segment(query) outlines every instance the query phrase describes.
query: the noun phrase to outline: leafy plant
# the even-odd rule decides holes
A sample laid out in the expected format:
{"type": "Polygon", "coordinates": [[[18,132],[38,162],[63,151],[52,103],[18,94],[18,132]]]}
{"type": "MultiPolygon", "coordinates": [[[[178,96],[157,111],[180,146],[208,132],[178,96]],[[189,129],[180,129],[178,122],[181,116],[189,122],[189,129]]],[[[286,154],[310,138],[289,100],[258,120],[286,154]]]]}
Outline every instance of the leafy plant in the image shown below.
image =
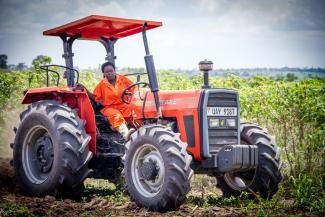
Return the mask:
{"type": "Polygon", "coordinates": [[[23,206],[15,205],[16,204],[3,203],[5,204],[0,204],[0,216],[7,217],[31,217],[33,216],[29,211],[27,207],[23,206]]]}

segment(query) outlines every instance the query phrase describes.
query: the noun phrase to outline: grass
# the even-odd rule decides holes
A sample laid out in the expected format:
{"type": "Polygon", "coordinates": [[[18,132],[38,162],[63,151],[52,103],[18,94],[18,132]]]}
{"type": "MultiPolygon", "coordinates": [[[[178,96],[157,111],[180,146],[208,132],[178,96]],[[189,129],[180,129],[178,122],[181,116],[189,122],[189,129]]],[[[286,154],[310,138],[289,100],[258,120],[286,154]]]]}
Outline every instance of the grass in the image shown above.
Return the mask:
{"type": "MultiPolygon", "coordinates": [[[[226,209],[226,210],[233,209],[235,213],[242,215],[255,216],[314,216],[316,215],[323,216],[323,213],[315,210],[303,208],[299,203],[301,203],[290,196],[288,197],[287,187],[284,185],[280,186],[279,190],[271,200],[266,200],[259,197],[253,199],[246,193],[242,193],[240,197],[223,197],[215,186],[215,179],[204,175],[194,175],[192,182],[192,189],[188,195],[187,200],[184,206],[192,208],[194,210],[199,210],[200,215],[209,216],[215,208],[226,209]],[[202,183],[209,184],[203,187],[202,183]],[[200,181],[205,180],[204,183],[200,181]]],[[[108,201],[112,207],[120,206],[124,205],[130,201],[130,198],[125,194],[122,181],[116,185],[105,180],[91,179],[87,179],[85,182],[85,190],[82,197],[82,202],[86,203],[98,200],[103,201],[108,201]]],[[[25,206],[5,203],[6,204],[0,204],[0,217],[15,216],[25,216],[29,217],[34,215],[25,206]]],[[[98,216],[97,207],[92,210],[84,210],[78,215],[85,217],[98,216]]],[[[109,211],[106,213],[101,213],[108,217],[114,215],[114,212],[109,211]]],[[[323,200],[320,199],[320,207],[323,200]]]]}
{"type": "Polygon", "coordinates": [[[83,194],[83,201],[87,201],[91,199],[91,197],[95,197],[94,196],[105,199],[113,203],[118,206],[124,204],[129,201],[129,197],[125,195],[124,188],[124,184],[122,180],[117,184],[116,185],[105,180],[99,179],[87,179],[85,183],[85,191],[83,194]]]}
{"type": "MultiPolygon", "coordinates": [[[[248,193],[244,192],[238,197],[230,196],[232,197],[223,197],[220,193],[212,192],[205,190],[207,193],[202,196],[202,194],[194,193],[192,190],[187,197],[186,205],[193,207],[200,207],[204,209],[214,207],[234,207],[243,215],[266,216],[314,216],[316,215],[323,216],[324,212],[320,209],[316,210],[308,209],[303,208],[299,203],[299,201],[297,201],[291,197],[287,198],[288,193],[285,186],[280,186],[279,191],[275,194],[271,200],[263,199],[258,196],[253,200],[248,193]]],[[[320,203],[319,206],[325,206],[320,202],[325,200],[319,198],[320,203]]]]}
{"type": "MultiPolygon", "coordinates": [[[[216,182],[214,177],[210,177],[205,175],[194,175],[191,185],[192,189],[188,195],[185,205],[194,208],[192,209],[200,208],[207,209],[215,207],[227,207],[225,208],[233,207],[240,213],[244,215],[265,216],[281,216],[279,215],[292,216],[302,215],[313,216],[318,215],[322,216],[323,214],[322,210],[308,209],[303,208],[297,200],[293,199],[292,195],[288,197],[289,192],[285,189],[288,187],[284,184],[280,186],[279,190],[270,201],[259,197],[252,199],[248,193],[243,192],[240,197],[223,197],[221,191],[215,187],[216,182]]],[[[129,197],[125,194],[122,181],[117,186],[105,180],[91,179],[87,179],[85,183],[86,189],[83,198],[84,201],[88,201],[93,197],[98,197],[109,201],[118,206],[122,205],[129,202],[129,197]]],[[[324,206],[320,203],[324,201],[321,197],[319,206],[324,206]]],[[[86,211],[82,216],[88,216],[86,211]]]]}
{"type": "MultiPolygon", "coordinates": [[[[248,194],[244,193],[239,197],[232,197],[226,198],[222,196],[220,191],[215,186],[215,178],[202,175],[194,175],[192,182],[192,189],[187,198],[185,205],[195,208],[196,207],[204,208],[217,207],[234,207],[238,209],[240,213],[248,215],[253,213],[254,215],[263,216],[273,216],[275,215],[285,208],[285,203],[278,200],[282,195],[280,191],[272,200],[265,200],[258,198],[254,200],[250,199],[248,194]]],[[[124,194],[123,184],[115,185],[105,180],[87,179],[85,183],[86,188],[83,197],[83,201],[89,201],[93,197],[97,197],[108,200],[118,206],[129,202],[129,197],[124,194]]],[[[89,216],[90,213],[85,212],[82,216],[89,216]]]]}
{"type": "Polygon", "coordinates": [[[259,216],[275,216],[280,214],[278,213],[283,213],[285,209],[285,204],[286,204],[284,200],[280,201],[276,197],[271,200],[266,200],[259,198],[254,199],[250,199],[247,193],[242,193],[241,197],[223,197],[220,195],[213,193],[209,193],[203,197],[199,196],[189,195],[186,204],[194,207],[196,206],[204,208],[215,207],[234,207],[238,209],[242,215],[246,215],[253,214],[259,216]]]}
{"type": "Polygon", "coordinates": [[[5,217],[30,217],[34,216],[29,211],[27,207],[14,204],[4,203],[5,204],[0,204],[0,216],[5,217]]]}

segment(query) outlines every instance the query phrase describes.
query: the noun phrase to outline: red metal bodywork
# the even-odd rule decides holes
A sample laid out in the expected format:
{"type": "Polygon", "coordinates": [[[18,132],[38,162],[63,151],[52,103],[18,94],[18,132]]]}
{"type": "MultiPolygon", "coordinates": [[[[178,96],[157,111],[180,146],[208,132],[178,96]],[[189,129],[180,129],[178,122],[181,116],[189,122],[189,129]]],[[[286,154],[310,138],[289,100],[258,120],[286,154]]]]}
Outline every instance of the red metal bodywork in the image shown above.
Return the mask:
{"type": "MultiPolygon", "coordinates": [[[[176,118],[177,123],[181,136],[181,140],[188,143],[187,133],[186,135],[184,120],[184,116],[193,116],[194,122],[194,147],[188,147],[187,150],[193,154],[194,159],[201,160],[200,147],[201,147],[200,140],[200,128],[198,108],[201,92],[201,90],[169,90],[165,91],[159,91],[159,98],[161,106],[162,113],[164,118],[176,118]]],[[[154,99],[152,92],[148,89],[141,89],[133,95],[132,103],[131,104],[135,114],[133,118],[137,120],[137,122],[141,122],[142,118],[147,119],[153,119],[157,117],[154,99]],[[146,93],[148,94],[146,100],[144,112],[142,112],[143,104],[143,100],[146,93]]]]}
{"type": "MultiPolygon", "coordinates": [[[[193,156],[195,160],[201,160],[200,128],[198,108],[201,90],[172,90],[170,91],[159,91],[159,97],[161,104],[162,113],[164,118],[175,118],[181,135],[181,141],[188,142],[187,133],[186,135],[184,120],[184,116],[193,116],[194,122],[194,142],[195,146],[186,148],[193,156]]],[[[77,90],[67,87],[46,87],[42,88],[29,89],[26,93],[22,102],[24,104],[28,104],[42,100],[55,100],[62,103],[67,103],[68,106],[74,109],[77,107],[80,119],[86,120],[85,131],[92,137],[89,146],[90,150],[96,155],[96,127],[95,114],[86,91],[77,90]]],[[[131,106],[133,110],[133,117],[134,121],[141,125],[143,119],[153,119],[157,117],[153,94],[149,89],[141,89],[135,93],[132,99],[131,106]],[[142,111],[143,107],[143,100],[147,92],[147,97],[144,112],[142,111]]]]}
{"type": "Polygon", "coordinates": [[[73,90],[73,88],[67,87],[58,87],[50,87],[38,88],[30,89],[26,92],[22,102],[24,104],[30,104],[42,100],[55,100],[61,103],[66,103],[69,107],[74,109],[78,109],[78,113],[80,118],[86,121],[85,129],[87,133],[91,136],[91,140],[89,144],[90,151],[94,154],[96,154],[96,129],[95,114],[86,91],[77,90],[73,90]]]}
{"type": "Polygon", "coordinates": [[[61,34],[65,34],[69,37],[79,34],[80,35],[79,39],[99,40],[103,37],[108,39],[113,38],[119,39],[125,37],[141,32],[143,24],[147,22],[147,30],[162,26],[162,22],[140,20],[132,19],[128,19],[112,17],[92,15],[87,17],[86,17],[64,25],[48,30],[43,32],[43,35],[54,36],[60,36],[61,34]]]}

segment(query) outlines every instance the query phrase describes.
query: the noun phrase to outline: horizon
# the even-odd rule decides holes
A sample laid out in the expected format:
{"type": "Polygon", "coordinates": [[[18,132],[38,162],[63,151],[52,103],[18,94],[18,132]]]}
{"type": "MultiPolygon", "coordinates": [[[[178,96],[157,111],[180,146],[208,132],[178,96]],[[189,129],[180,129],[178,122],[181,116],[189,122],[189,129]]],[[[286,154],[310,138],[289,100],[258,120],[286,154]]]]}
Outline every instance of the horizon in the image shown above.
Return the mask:
{"type": "MultiPolygon", "coordinates": [[[[241,68],[218,68],[212,69],[212,71],[216,71],[221,70],[219,71],[234,70],[267,70],[265,71],[272,70],[320,70],[324,71],[325,67],[294,67],[284,66],[282,67],[261,67],[241,68]]],[[[186,72],[187,71],[191,71],[191,72],[195,71],[200,72],[199,67],[191,69],[175,68],[156,68],[156,70],[161,70],[180,71],[186,72]]],[[[116,71],[130,68],[131,69],[146,69],[145,66],[136,67],[124,66],[122,67],[116,66],[116,71]]],[[[96,66],[98,67],[92,67],[90,66],[86,68],[82,68],[77,66],[75,68],[78,70],[100,70],[100,65],[96,66]]],[[[14,70],[9,68],[11,67],[18,67],[16,66],[20,63],[15,64],[13,63],[8,63],[9,70],[14,70]]],[[[32,64],[28,65],[24,63],[24,66],[28,69],[33,68],[32,64]]],[[[0,68],[0,70],[5,70],[3,69],[0,68]]]]}
{"type": "MultiPolygon", "coordinates": [[[[246,69],[250,70],[257,69],[281,69],[285,68],[294,69],[325,69],[325,66],[291,66],[285,65],[287,66],[280,66],[276,67],[268,66],[259,66],[245,67],[223,68],[217,68],[212,70],[237,70],[246,69]]],[[[189,69],[191,68],[157,68],[157,70],[182,70],[187,71],[198,70],[198,66],[196,70],[196,68],[189,69]]],[[[28,63],[23,62],[19,62],[15,63],[8,62],[7,64],[8,66],[12,65],[16,66],[20,63],[22,63],[28,68],[32,67],[32,63],[26,64],[28,63]]],[[[88,69],[97,69],[100,65],[102,64],[98,64],[96,68],[96,66],[88,66],[84,67],[74,66],[75,68],[84,70],[88,69]]],[[[121,66],[123,67],[116,66],[116,68],[122,68],[120,69],[127,68],[145,68],[145,63],[143,60],[143,66],[121,66]]],[[[39,54],[35,56],[35,58],[40,55],[48,56],[49,55],[39,54]]],[[[8,54],[0,53],[0,55],[6,55],[8,54]]],[[[7,59],[10,59],[9,55],[7,59]]],[[[62,58],[62,60],[64,66],[64,62],[62,58]]],[[[54,59],[51,56],[52,60],[54,59]]],[[[54,62],[52,61],[52,63],[56,63],[54,62]]],[[[103,63],[105,62],[104,60],[103,63]]]]}

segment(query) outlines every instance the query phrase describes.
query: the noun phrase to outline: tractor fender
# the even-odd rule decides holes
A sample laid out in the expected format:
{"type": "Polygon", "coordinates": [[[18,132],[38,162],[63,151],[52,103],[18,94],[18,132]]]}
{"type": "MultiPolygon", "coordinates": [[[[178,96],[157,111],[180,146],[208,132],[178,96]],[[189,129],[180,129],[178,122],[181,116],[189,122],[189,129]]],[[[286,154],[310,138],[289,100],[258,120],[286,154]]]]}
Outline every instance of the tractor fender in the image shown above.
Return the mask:
{"type": "Polygon", "coordinates": [[[59,87],[54,86],[54,87],[33,88],[24,92],[24,96],[21,104],[30,104],[38,101],[45,100],[55,100],[63,104],[67,104],[70,107],[74,109],[78,109],[78,114],[80,118],[86,121],[85,128],[86,132],[92,137],[89,143],[89,149],[95,156],[96,152],[96,128],[95,113],[92,106],[90,101],[86,90],[77,90],[72,87],[59,87]]]}

